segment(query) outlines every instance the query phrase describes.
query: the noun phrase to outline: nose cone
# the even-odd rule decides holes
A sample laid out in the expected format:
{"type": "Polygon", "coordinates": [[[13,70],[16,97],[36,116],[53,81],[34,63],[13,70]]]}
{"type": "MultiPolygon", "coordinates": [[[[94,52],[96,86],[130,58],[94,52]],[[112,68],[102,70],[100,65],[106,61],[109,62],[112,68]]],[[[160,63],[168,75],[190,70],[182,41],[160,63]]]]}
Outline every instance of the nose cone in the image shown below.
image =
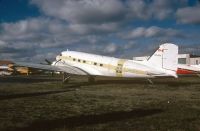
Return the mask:
{"type": "Polygon", "coordinates": [[[58,55],[56,58],[57,61],[61,59],[60,55],[59,57],[58,55]]]}
{"type": "Polygon", "coordinates": [[[53,61],[51,65],[55,65],[56,63],[56,61],[53,61]]]}

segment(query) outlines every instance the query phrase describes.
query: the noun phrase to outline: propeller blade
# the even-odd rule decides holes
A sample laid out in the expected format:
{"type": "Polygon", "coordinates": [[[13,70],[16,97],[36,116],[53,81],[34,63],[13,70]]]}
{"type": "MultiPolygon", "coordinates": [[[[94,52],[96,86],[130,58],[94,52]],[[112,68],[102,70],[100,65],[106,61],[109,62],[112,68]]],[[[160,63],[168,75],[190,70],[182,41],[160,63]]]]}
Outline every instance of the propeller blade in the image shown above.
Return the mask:
{"type": "Polygon", "coordinates": [[[53,63],[47,59],[45,59],[46,63],[49,65],[51,65],[53,63]]]}

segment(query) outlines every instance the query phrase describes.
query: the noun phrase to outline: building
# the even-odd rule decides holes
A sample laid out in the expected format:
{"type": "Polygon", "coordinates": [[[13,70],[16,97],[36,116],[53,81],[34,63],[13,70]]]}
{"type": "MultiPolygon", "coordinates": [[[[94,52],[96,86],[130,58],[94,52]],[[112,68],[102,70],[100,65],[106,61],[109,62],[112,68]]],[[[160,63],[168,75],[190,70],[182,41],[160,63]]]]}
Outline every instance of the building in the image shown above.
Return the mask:
{"type": "Polygon", "coordinates": [[[190,65],[196,65],[200,64],[200,56],[194,55],[190,55],[190,62],[189,60],[190,65]]]}
{"type": "MultiPolygon", "coordinates": [[[[178,63],[180,64],[195,65],[199,65],[200,63],[200,56],[196,55],[186,54],[179,54],[178,57],[178,63]]],[[[148,56],[143,56],[141,57],[133,57],[133,60],[140,61],[146,60],[150,57],[148,56]]]]}

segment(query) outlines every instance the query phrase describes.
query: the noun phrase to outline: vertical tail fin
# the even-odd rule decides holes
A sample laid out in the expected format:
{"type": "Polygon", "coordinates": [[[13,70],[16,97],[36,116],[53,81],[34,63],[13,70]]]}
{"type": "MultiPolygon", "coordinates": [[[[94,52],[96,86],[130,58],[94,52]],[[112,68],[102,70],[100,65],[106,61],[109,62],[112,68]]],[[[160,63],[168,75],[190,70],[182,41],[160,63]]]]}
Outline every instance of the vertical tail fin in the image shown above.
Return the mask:
{"type": "Polygon", "coordinates": [[[148,62],[153,66],[157,68],[161,68],[167,71],[167,72],[175,77],[177,77],[176,73],[178,66],[178,46],[170,43],[167,43],[160,45],[159,49],[148,59],[148,62]]]}

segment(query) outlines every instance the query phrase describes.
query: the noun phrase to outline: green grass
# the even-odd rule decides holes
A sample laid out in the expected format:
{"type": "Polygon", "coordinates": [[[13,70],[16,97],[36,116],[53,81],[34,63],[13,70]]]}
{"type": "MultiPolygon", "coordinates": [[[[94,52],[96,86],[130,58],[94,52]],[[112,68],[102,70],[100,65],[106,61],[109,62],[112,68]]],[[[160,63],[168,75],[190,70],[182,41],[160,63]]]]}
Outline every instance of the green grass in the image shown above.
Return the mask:
{"type": "Polygon", "coordinates": [[[200,130],[200,78],[196,77],[185,77],[177,79],[167,78],[153,79],[154,83],[153,85],[148,83],[146,79],[109,79],[97,78],[96,82],[91,84],[87,83],[86,78],[76,77],[71,80],[69,84],[61,84],[60,78],[54,77],[49,80],[45,77],[29,78],[22,77],[22,78],[9,77],[7,78],[0,78],[0,130],[53,130],[57,131],[70,130],[192,130],[190,131],[200,130]]]}

